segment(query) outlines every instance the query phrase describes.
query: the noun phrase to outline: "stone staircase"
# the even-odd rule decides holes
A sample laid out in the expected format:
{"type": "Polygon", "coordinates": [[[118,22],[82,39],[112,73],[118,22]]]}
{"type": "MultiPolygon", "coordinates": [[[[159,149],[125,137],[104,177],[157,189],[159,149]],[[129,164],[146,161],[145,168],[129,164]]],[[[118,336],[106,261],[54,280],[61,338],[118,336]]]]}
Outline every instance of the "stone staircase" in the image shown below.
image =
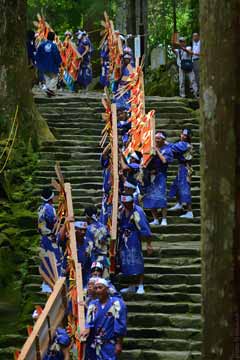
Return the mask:
{"type": "MultiPolygon", "coordinates": [[[[153,256],[148,257],[145,251],[145,287],[146,293],[142,295],[130,294],[124,296],[128,306],[128,334],[124,342],[124,349],[121,359],[168,360],[197,360],[201,358],[201,293],[200,278],[201,274],[200,245],[200,188],[199,165],[199,127],[198,120],[195,114],[189,107],[187,101],[177,98],[167,98],[149,97],[146,103],[146,110],[156,109],[156,128],[167,131],[169,141],[178,140],[179,132],[184,126],[192,129],[195,152],[193,163],[194,174],[192,180],[193,209],[195,218],[191,220],[179,219],[179,213],[169,213],[167,228],[153,227],[153,243],[154,251],[153,256]]],[[[47,120],[50,127],[56,138],[55,142],[45,142],[41,148],[39,165],[35,175],[35,181],[39,190],[45,185],[49,184],[52,177],[55,177],[54,166],[56,160],[60,161],[65,181],[70,181],[72,185],[75,216],[80,219],[85,206],[92,204],[100,207],[102,194],[102,175],[99,158],[100,154],[99,142],[103,125],[101,118],[102,108],[99,94],[92,94],[88,96],[65,96],[48,99],[37,95],[36,102],[41,113],[47,120]]],[[[45,300],[39,297],[39,287],[40,281],[36,266],[37,255],[33,254],[29,262],[30,276],[26,284],[26,291],[33,304],[45,300]]],[[[168,181],[169,185],[175,176],[177,169],[177,164],[172,164],[169,169],[168,181]]],[[[125,281],[120,278],[121,287],[125,281]]]]}

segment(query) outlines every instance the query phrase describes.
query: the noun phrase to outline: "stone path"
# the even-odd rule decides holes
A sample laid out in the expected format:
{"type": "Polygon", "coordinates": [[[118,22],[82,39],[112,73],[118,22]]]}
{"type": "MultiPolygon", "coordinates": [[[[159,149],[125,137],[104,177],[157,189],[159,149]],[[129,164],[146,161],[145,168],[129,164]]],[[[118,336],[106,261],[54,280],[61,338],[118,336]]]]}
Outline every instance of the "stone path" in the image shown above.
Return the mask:
{"type": "MultiPolygon", "coordinates": [[[[167,98],[151,97],[146,100],[146,109],[156,109],[156,127],[167,132],[169,141],[174,141],[178,139],[179,131],[186,126],[192,129],[195,152],[193,164],[194,171],[192,185],[194,220],[188,220],[180,219],[178,213],[169,213],[168,221],[169,225],[165,228],[155,227],[153,240],[154,252],[153,257],[148,257],[144,250],[145,260],[145,295],[125,295],[128,307],[128,335],[124,342],[124,351],[120,359],[183,360],[200,359],[201,336],[200,253],[200,189],[199,164],[199,125],[195,113],[188,107],[188,103],[178,98],[167,98]]],[[[99,143],[101,131],[103,127],[101,116],[103,109],[100,102],[100,94],[91,93],[83,96],[61,96],[51,99],[44,98],[40,96],[36,96],[36,102],[41,113],[47,120],[50,127],[56,138],[55,143],[45,142],[41,148],[39,165],[35,175],[36,182],[39,189],[45,184],[49,184],[54,175],[54,164],[56,160],[60,161],[65,180],[71,182],[73,189],[73,196],[75,216],[80,218],[84,207],[90,204],[100,206],[102,191],[102,177],[99,159],[100,153],[99,143]]],[[[34,253],[29,262],[30,279],[25,287],[26,293],[34,303],[40,302],[39,289],[40,280],[37,271],[37,257],[34,253]]],[[[168,183],[172,182],[177,170],[177,165],[173,164],[169,170],[168,183]]]]}

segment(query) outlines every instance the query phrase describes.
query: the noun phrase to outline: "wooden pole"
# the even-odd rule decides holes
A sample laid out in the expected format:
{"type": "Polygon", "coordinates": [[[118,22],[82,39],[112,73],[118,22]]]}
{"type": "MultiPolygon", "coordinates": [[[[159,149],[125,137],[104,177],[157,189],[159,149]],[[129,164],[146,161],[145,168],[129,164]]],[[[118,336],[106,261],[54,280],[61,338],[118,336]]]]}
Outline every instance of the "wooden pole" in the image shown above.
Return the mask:
{"type": "MultiPolygon", "coordinates": [[[[58,279],[50,296],[42,312],[34,326],[31,334],[26,341],[24,345],[18,358],[18,360],[25,360],[29,358],[33,359],[35,354],[35,358],[40,355],[44,354],[49,344],[49,331],[45,332],[45,325],[44,325],[47,321],[47,316],[51,317],[51,313],[54,309],[55,302],[64,288],[66,278],[64,277],[58,279]],[[42,331],[47,338],[48,339],[43,339],[42,331]],[[39,339],[41,339],[41,343],[39,343],[39,339]]],[[[55,323],[51,325],[52,336],[56,329],[60,324],[64,316],[64,312],[62,308],[61,301],[59,304],[59,309],[58,314],[60,314],[59,319],[54,319],[55,323]]]]}
{"type": "Polygon", "coordinates": [[[113,191],[112,214],[111,236],[110,245],[110,273],[115,273],[115,247],[117,236],[117,227],[118,205],[118,196],[119,186],[118,163],[118,143],[117,120],[117,115],[116,104],[111,104],[112,120],[112,150],[113,172],[113,191]]]}
{"type": "MultiPolygon", "coordinates": [[[[74,262],[75,266],[75,275],[77,291],[77,298],[78,316],[78,320],[79,332],[82,332],[85,328],[85,318],[83,300],[83,295],[82,272],[81,265],[78,261],[77,252],[77,248],[75,232],[74,222],[70,222],[69,224],[69,228],[70,246],[72,258],[74,262]]],[[[68,217],[74,217],[72,198],[71,191],[71,184],[69,183],[65,183],[65,190],[67,205],[67,211],[68,217]]]]}

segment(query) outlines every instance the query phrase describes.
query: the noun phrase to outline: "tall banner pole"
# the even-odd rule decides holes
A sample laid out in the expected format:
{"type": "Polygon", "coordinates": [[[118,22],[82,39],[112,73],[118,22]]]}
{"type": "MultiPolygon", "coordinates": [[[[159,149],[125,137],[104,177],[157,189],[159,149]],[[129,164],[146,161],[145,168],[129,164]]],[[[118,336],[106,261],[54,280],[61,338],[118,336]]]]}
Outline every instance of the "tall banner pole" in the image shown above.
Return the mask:
{"type": "MultiPolygon", "coordinates": [[[[83,291],[82,272],[81,265],[78,261],[77,252],[77,246],[76,239],[74,222],[69,222],[69,234],[70,244],[71,256],[74,264],[75,270],[76,293],[77,311],[77,327],[78,336],[85,328],[85,317],[83,299],[84,301],[83,295],[83,291]]],[[[65,189],[67,208],[67,216],[73,218],[74,218],[73,206],[71,190],[71,183],[65,183],[65,189]]],[[[78,349],[78,360],[84,360],[84,346],[78,338],[76,338],[77,345],[78,349]]]]}
{"type": "Polygon", "coordinates": [[[112,213],[111,230],[110,235],[111,235],[109,256],[110,254],[110,273],[115,273],[115,258],[116,252],[117,228],[118,206],[119,181],[118,168],[118,143],[117,120],[117,115],[116,104],[111,104],[112,120],[112,164],[113,164],[112,168],[113,188],[112,213]]]}

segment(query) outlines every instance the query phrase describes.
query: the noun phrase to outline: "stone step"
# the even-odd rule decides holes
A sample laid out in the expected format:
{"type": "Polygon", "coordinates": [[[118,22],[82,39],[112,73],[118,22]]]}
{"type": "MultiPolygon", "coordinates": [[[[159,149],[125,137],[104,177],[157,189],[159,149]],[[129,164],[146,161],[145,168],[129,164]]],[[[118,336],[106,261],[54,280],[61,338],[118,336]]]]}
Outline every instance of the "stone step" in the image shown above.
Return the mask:
{"type": "Polygon", "coordinates": [[[166,351],[144,350],[124,350],[122,354],[119,358],[119,360],[201,360],[201,354],[200,352],[180,351],[166,351]]]}
{"type": "Polygon", "coordinates": [[[138,301],[134,302],[127,302],[128,313],[129,312],[133,312],[146,313],[146,317],[149,312],[156,313],[161,312],[159,313],[180,314],[186,314],[184,313],[193,314],[200,314],[201,312],[201,305],[199,304],[179,303],[181,302],[175,303],[169,303],[171,302],[166,303],[150,301],[141,301],[139,298],[138,301]]]}
{"type": "Polygon", "coordinates": [[[124,300],[128,303],[137,301],[139,301],[139,303],[146,301],[160,302],[169,303],[177,302],[182,303],[186,302],[187,304],[192,303],[200,305],[201,303],[201,296],[200,294],[196,294],[180,292],[171,292],[169,288],[169,292],[165,293],[147,292],[145,292],[145,294],[140,295],[133,293],[128,293],[123,295],[124,300]]]}
{"type": "MultiPolygon", "coordinates": [[[[81,118],[82,115],[84,118],[88,118],[92,119],[94,118],[99,121],[102,121],[102,113],[104,113],[104,108],[93,108],[91,111],[89,107],[78,109],[80,108],[65,109],[61,107],[56,107],[51,109],[46,107],[44,108],[40,108],[39,110],[43,117],[48,118],[49,114],[50,116],[57,115],[62,118],[81,118]]],[[[168,112],[166,108],[161,110],[156,110],[156,119],[174,119],[175,121],[180,120],[187,122],[192,122],[195,124],[199,124],[199,120],[196,118],[192,112],[185,112],[177,111],[173,108],[170,110],[168,112]]]]}
{"type": "Polygon", "coordinates": [[[176,274],[200,274],[201,272],[201,268],[200,264],[183,266],[176,266],[170,265],[172,266],[164,265],[164,266],[159,264],[155,265],[151,264],[152,265],[148,264],[145,263],[144,272],[150,274],[176,274]]]}
{"type": "MultiPolygon", "coordinates": [[[[75,122],[79,124],[83,122],[93,123],[100,124],[104,127],[105,123],[102,119],[101,114],[93,115],[95,114],[79,113],[72,113],[70,117],[68,112],[59,114],[54,112],[50,113],[46,113],[41,110],[42,115],[49,121],[54,122],[54,123],[59,121],[59,115],[61,118],[61,122],[67,123],[70,122],[75,122]]],[[[180,126],[184,126],[189,127],[193,130],[193,133],[199,134],[199,124],[196,118],[191,117],[183,118],[182,116],[174,118],[173,116],[169,117],[168,113],[164,118],[162,114],[160,116],[155,118],[157,128],[160,126],[165,128],[168,133],[174,130],[179,131],[180,126]]]]}
{"type": "Polygon", "coordinates": [[[201,316],[194,314],[184,314],[178,315],[180,314],[157,313],[148,313],[147,315],[137,312],[132,312],[128,314],[128,322],[129,326],[152,328],[150,327],[161,326],[168,327],[177,328],[181,327],[183,329],[188,328],[192,328],[201,329],[201,316]]]}
{"type": "Polygon", "coordinates": [[[159,240],[158,245],[160,249],[160,256],[163,257],[172,257],[176,258],[177,257],[190,256],[199,258],[200,256],[200,243],[196,241],[192,242],[191,241],[185,242],[173,243],[168,243],[160,242],[159,240]]]}
{"type": "MultiPolygon", "coordinates": [[[[61,167],[63,174],[73,178],[76,177],[80,179],[84,178],[90,174],[92,175],[90,180],[97,178],[100,183],[103,182],[101,165],[100,162],[100,156],[97,161],[95,160],[89,163],[89,167],[83,166],[81,162],[74,160],[66,162],[67,161],[60,161],[61,167]],[[98,168],[94,169],[91,166],[93,164],[98,168]]],[[[34,174],[43,176],[47,178],[50,178],[56,175],[54,168],[54,161],[42,159],[39,163],[38,169],[36,170],[34,174]]],[[[200,186],[200,177],[195,173],[199,170],[199,165],[197,159],[193,163],[193,169],[195,170],[193,174],[191,184],[193,188],[196,182],[200,186]]],[[[169,168],[167,180],[172,179],[177,172],[178,165],[174,163],[169,166],[169,168]]]]}
{"type": "MultiPolygon", "coordinates": [[[[196,285],[200,284],[201,280],[201,275],[199,274],[145,274],[144,279],[144,284],[148,285],[148,284],[169,285],[178,285],[182,284],[191,285],[196,285]]],[[[126,284],[126,277],[119,275],[119,280],[122,284],[126,284]]],[[[131,276],[130,275],[127,279],[127,283],[131,283],[131,276]]],[[[134,282],[134,277],[133,280],[134,282]]]]}
{"type": "Polygon", "coordinates": [[[125,338],[124,341],[124,349],[132,350],[137,349],[150,350],[173,351],[200,351],[201,349],[201,343],[200,341],[196,341],[180,339],[161,339],[147,338],[149,339],[143,338],[125,338]]]}
{"type": "MultiPolygon", "coordinates": [[[[146,105],[146,109],[156,109],[156,130],[165,129],[168,135],[168,141],[178,141],[180,130],[184,127],[192,128],[193,134],[194,158],[193,162],[195,171],[192,181],[193,209],[195,218],[191,220],[179,219],[180,212],[169,212],[167,228],[152,227],[153,235],[153,256],[149,257],[146,252],[146,243],[142,244],[145,264],[145,294],[141,295],[133,294],[124,294],[128,307],[128,336],[125,340],[123,353],[120,359],[200,360],[201,320],[200,314],[201,308],[201,277],[200,240],[200,221],[199,130],[199,120],[196,115],[189,107],[189,101],[178,98],[166,98],[150,97],[146,105]]],[[[82,219],[83,208],[91,203],[97,205],[100,209],[102,194],[102,172],[99,160],[100,151],[99,142],[104,123],[101,119],[101,113],[105,111],[101,105],[101,94],[79,95],[72,95],[64,91],[64,97],[59,96],[53,99],[49,99],[39,96],[36,101],[42,114],[46,116],[49,125],[57,140],[53,142],[47,142],[43,144],[41,158],[38,169],[34,175],[37,192],[44,184],[48,184],[55,175],[54,169],[55,159],[59,160],[66,180],[71,182],[73,189],[74,208],[76,219],[82,219]]],[[[30,264],[30,275],[25,285],[26,293],[33,303],[39,302],[40,280],[37,270],[37,255],[32,257],[30,264]]],[[[178,165],[174,163],[169,168],[168,187],[176,175],[178,165]]],[[[117,276],[115,283],[118,288],[123,286],[126,279],[122,276],[117,276]]],[[[148,217],[152,219],[150,211],[146,210],[148,217]]],[[[169,206],[174,203],[170,201],[169,206]]]]}
{"type": "Polygon", "coordinates": [[[173,267],[174,269],[174,266],[187,266],[201,264],[201,258],[199,257],[182,256],[180,257],[156,257],[158,256],[154,257],[144,256],[145,265],[152,265],[152,264],[156,265],[156,264],[173,267]]]}
{"type": "Polygon", "coordinates": [[[14,346],[10,346],[12,347],[0,348],[0,359],[3,360],[11,360],[13,359],[13,355],[17,348],[14,346]]]}
{"type": "MultiPolygon", "coordinates": [[[[105,111],[104,107],[100,104],[69,104],[66,106],[57,103],[53,106],[43,105],[39,105],[38,107],[40,111],[53,112],[60,112],[58,113],[65,112],[74,113],[78,112],[85,113],[95,113],[93,114],[101,113],[105,111]]],[[[179,114],[195,116],[195,112],[193,111],[189,108],[178,104],[174,106],[168,104],[164,105],[157,105],[157,104],[153,106],[148,106],[148,105],[145,107],[146,113],[154,109],[157,114],[165,113],[163,114],[175,113],[179,114]]]]}
{"type": "MultiPolygon", "coordinates": [[[[86,109],[95,110],[99,109],[103,109],[104,111],[104,108],[100,101],[98,102],[89,101],[87,100],[86,102],[82,101],[71,101],[73,102],[67,104],[63,102],[56,102],[53,106],[52,102],[50,107],[48,103],[43,103],[38,105],[38,109],[46,108],[50,110],[53,109],[63,108],[64,109],[80,109],[78,110],[86,109]]],[[[153,109],[158,110],[170,111],[175,110],[186,113],[191,112],[195,114],[194,112],[191,108],[187,107],[183,103],[179,102],[174,102],[173,104],[168,102],[161,102],[160,105],[157,101],[156,103],[149,103],[151,104],[146,103],[146,108],[145,106],[146,111],[149,111],[153,109]]]]}
{"type": "MultiPolygon", "coordinates": [[[[5,335],[0,335],[0,349],[11,347],[21,347],[24,342],[26,338],[26,337],[20,334],[3,334],[5,335]]],[[[1,356],[0,358],[1,360],[1,356]]]]}
{"type": "MultiPolygon", "coordinates": [[[[128,328],[128,332],[127,334],[129,338],[150,338],[161,339],[165,338],[174,340],[175,339],[183,339],[191,341],[201,341],[201,333],[199,329],[195,329],[187,328],[183,330],[182,328],[161,327],[143,328],[130,327],[128,328]]],[[[125,343],[124,346],[125,348],[125,343]]]]}
{"type": "Polygon", "coordinates": [[[161,233],[166,234],[186,234],[188,230],[190,234],[194,236],[197,235],[199,236],[200,232],[200,226],[199,224],[192,223],[188,223],[184,224],[167,224],[169,225],[164,227],[158,226],[152,226],[151,228],[153,235],[161,233]]]}
{"type": "MultiPolygon", "coordinates": [[[[201,286],[199,285],[193,285],[179,284],[173,285],[175,284],[167,285],[155,285],[145,284],[144,286],[145,292],[150,293],[155,292],[159,293],[159,292],[163,293],[176,292],[181,292],[185,293],[187,292],[191,294],[200,294],[201,292],[201,286]]],[[[139,300],[141,300],[141,296],[142,295],[137,295],[140,297],[139,300]]]]}

